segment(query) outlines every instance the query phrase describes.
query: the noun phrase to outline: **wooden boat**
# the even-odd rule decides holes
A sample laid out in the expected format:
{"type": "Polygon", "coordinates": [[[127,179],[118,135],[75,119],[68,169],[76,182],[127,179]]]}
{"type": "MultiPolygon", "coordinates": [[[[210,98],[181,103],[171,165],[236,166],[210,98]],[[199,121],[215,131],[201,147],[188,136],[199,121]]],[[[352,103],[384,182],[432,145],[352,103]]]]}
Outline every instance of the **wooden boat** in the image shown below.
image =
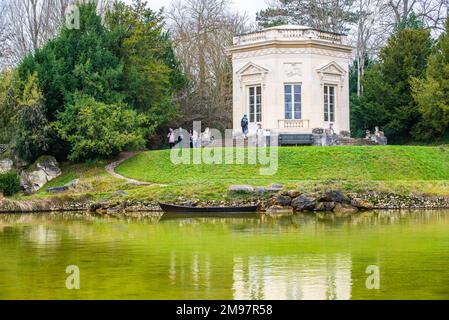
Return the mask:
{"type": "Polygon", "coordinates": [[[260,205],[249,206],[229,207],[199,207],[183,206],[175,205],[160,203],[159,205],[164,212],[169,213],[234,213],[253,212],[257,212],[260,206],[260,205]]]}

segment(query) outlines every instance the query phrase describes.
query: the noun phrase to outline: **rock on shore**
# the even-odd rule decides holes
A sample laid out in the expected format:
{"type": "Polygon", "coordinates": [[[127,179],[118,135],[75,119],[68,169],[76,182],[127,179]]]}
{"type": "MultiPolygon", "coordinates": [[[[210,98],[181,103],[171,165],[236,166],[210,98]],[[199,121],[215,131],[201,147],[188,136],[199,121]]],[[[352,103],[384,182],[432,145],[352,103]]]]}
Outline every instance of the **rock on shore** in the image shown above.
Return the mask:
{"type": "Polygon", "coordinates": [[[449,198],[421,195],[411,195],[407,196],[388,193],[376,192],[350,193],[346,194],[338,190],[331,190],[320,193],[301,193],[297,191],[283,191],[271,197],[266,206],[266,210],[272,210],[276,211],[283,207],[287,208],[291,207],[296,212],[301,212],[305,211],[314,212],[332,212],[340,214],[350,214],[365,210],[380,209],[426,208],[430,209],[439,208],[449,208],[449,198]]]}
{"type": "Polygon", "coordinates": [[[34,164],[27,169],[22,171],[20,175],[20,179],[21,185],[25,192],[25,193],[30,194],[37,191],[41,188],[48,182],[54,179],[62,174],[60,169],[58,163],[54,157],[50,156],[43,156],[38,159],[34,164]]]}

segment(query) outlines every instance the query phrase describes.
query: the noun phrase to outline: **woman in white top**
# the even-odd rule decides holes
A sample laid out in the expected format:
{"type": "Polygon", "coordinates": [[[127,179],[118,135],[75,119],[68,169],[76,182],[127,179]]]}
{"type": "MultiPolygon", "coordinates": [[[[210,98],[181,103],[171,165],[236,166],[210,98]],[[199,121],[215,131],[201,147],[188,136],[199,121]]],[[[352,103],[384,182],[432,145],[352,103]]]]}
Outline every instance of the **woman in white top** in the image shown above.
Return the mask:
{"type": "Polygon", "coordinates": [[[175,145],[175,137],[174,130],[171,128],[170,127],[169,132],[167,136],[170,148],[173,148],[175,145]]]}
{"type": "Polygon", "coordinates": [[[198,148],[198,144],[199,136],[198,132],[195,130],[193,130],[192,136],[193,148],[198,148]]]}

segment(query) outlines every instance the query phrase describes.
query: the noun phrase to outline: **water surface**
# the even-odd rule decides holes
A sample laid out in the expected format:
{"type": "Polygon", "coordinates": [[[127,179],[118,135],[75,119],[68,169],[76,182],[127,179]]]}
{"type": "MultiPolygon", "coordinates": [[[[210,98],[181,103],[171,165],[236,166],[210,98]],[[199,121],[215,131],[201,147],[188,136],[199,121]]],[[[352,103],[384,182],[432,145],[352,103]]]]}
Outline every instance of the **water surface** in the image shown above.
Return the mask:
{"type": "Polygon", "coordinates": [[[449,299],[449,211],[368,212],[348,218],[331,218],[302,215],[275,217],[253,215],[233,218],[190,218],[176,219],[151,215],[137,214],[124,218],[106,217],[70,213],[60,214],[0,215],[0,299],[449,299]],[[80,290],[71,291],[66,288],[66,268],[71,264],[80,268],[80,290]],[[366,289],[367,266],[378,266],[380,273],[379,289],[366,289]]]}

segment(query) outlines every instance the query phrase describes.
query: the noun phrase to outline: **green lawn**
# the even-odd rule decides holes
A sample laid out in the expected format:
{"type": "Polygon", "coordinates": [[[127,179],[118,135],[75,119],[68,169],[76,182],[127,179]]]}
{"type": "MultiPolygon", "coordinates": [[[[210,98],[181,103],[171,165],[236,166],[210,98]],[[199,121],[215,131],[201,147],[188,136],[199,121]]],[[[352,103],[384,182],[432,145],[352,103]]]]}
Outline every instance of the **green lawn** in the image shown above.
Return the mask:
{"type": "Polygon", "coordinates": [[[306,180],[344,180],[365,181],[372,180],[376,181],[415,180],[449,180],[449,148],[441,147],[392,146],[367,147],[293,147],[279,148],[279,160],[277,172],[271,176],[264,176],[260,174],[261,165],[228,165],[224,164],[174,165],[170,160],[170,154],[169,150],[145,152],[130,159],[117,168],[117,172],[125,176],[149,182],[168,184],[178,183],[219,182],[245,183],[288,182],[306,180]]]}
{"type": "Polygon", "coordinates": [[[156,184],[148,186],[136,186],[109,175],[104,169],[106,161],[96,162],[88,164],[62,164],[63,175],[46,185],[35,195],[21,198],[38,198],[52,196],[45,191],[52,186],[61,186],[75,178],[80,179],[81,185],[91,186],[90,190],[81,187],[69,193],[76,195],[88,194],[97,199],[108,200],[122,198],[156,201],[170,201],[177,197],[205,200],[231,200],[235,197],[228,194],[230,184],[249,184],[255,186],[266,186],[272,183],[283,183],[287,188],[308,191],[315,191],[331,188],[340,189],[348,192],[373,190],[403,194],[417,193],[449,196],[449,147],[392,146],[380,147],[368,147],[297,147],[279,148],[278,170],[272,177],[259,174],[260,165],[227,165],[221,164],[175,165],[171,162],[169,150],[143,152],[128,160],[115,170],[124,176],[156,184]],[[117,190],[127,191],[128,196],[114,195],[117,190]]]}

